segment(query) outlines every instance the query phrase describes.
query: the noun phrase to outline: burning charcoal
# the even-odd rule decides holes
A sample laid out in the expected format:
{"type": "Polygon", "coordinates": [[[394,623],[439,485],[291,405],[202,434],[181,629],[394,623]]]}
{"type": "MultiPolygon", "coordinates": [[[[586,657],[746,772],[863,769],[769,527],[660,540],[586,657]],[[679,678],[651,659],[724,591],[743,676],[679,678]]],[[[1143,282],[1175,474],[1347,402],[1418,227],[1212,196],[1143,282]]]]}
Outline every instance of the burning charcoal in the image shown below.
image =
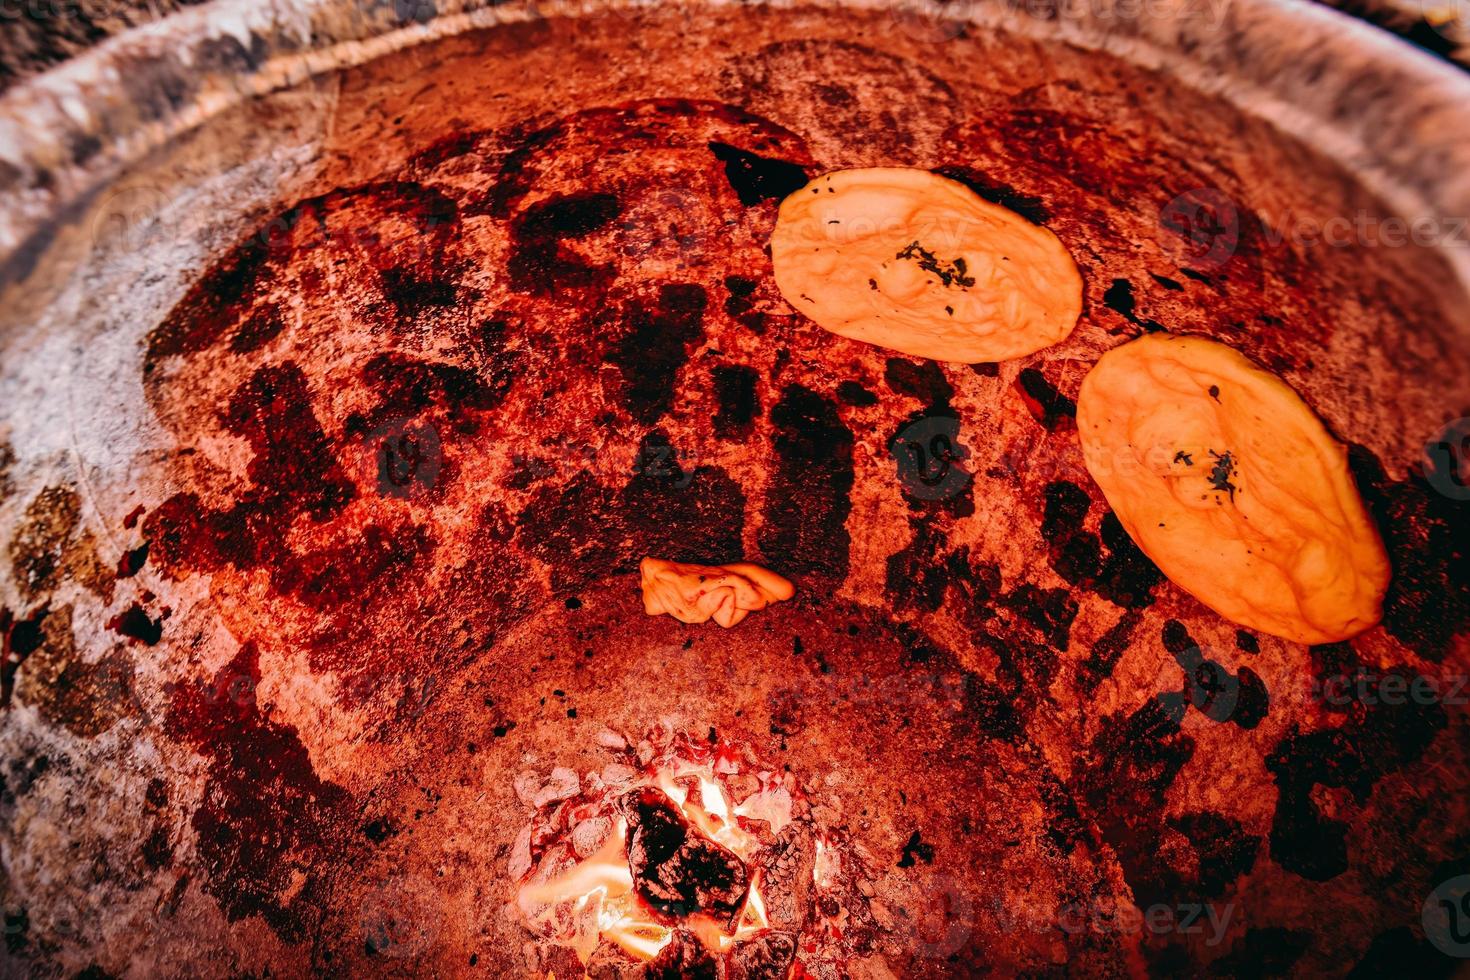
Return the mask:
{"type": "Polygon", "coordinates": [[[514,778],[513,787],[518,799],[528,807],[534,807],[534,798],[540,790],[543,784],[541,777],[534,772],[524,771],[514,778]]]}
{"type": "Polygon", "coordinates": [[[760,790],[760,781],[753,773],[738,773],[728,777],[725,784],[735,803],[741,804],[760,790]]]}
{"type": "Polygon", "coordinates": [[[532,833],[532,828],[528,825],[522,828],[513,844],[508,863],[508,870],[512,881],[520,881],[530,870],[532,863],[531,843],[532,833]]]}
{"type": "Polygon", "coordinates": [[[624,787],[632,783],[637,775],[636,771],[628,766],[616,763],[610,763],[602,770],[601,777],[605,784],[615,787],[624,787]]]}
{"type": "Polygon", "coordinates": [[[616,751],[622,751],[628,748],[628,743],[624,737],[611,729],[603,727],[596,736],[597,743],[606,748],[616,751]]]}
{"type": "Polygon", "coordinates": [[[671,940],[647,966],[645,977],[649,980],[720,980],[719,964],[705,946],[689,931],[681,929],[675,931],[671,940]]]}
{"type": "Polygon", "coordinates": [[[611,822],[607,817],[596,817],[580,822],[572,831],[572,848],[579,858],[586,859],[600,848],[610,832],[611,822]]]}
{"type": "Polygon", "coordinates": [[[784,980],[789,974],[798,949],[797,934],[788,931],[768,930],[737,944],[730,951],[726,959],[726,980],[784,980]]]}
{"type": "Polygon", "coordinates": [[[664,793],[651,787],[632,791],[621,798],[619,806],[628,823],[627,854],[637,893],[657,912],[679,920],[700,911],[722,922],[732,923],[744,906],[749,883],[747,869],[735,854],[703,836],[693,828],[664,793]]]}
{"type": "Polygon", "coordinates": [[[719,964],[692,932],[680,929],[674,932],[670,940],[652,961],[643,961],[628,953],[615,943],[603,938],[588,961],[585,970],[587,980],[720,980],[719,964]]]}
{"type": "Polygon", "coordinates": [[[644,980],[647,975],[647,964],[628,953],[615,943],[604,938],[598,945],[586,964],[585,971],[588,980],[644,980]]]}
{"type": "Polygon", "coordinates": [[[577,772],[565,767],[555,767],[552,772],[550,779],[536,794],[533,799],[534,806],[540,807],[575,796],[580,790],[580,782],[577,772]]]}
{"type": "Polygon", "coordinates": [[[786,826],[771,846],[762,852],[760,858],[761,888],[770,925],[777,929],[800,931],[805,924],[810,908],[816,857],[815,838],[808,823],[797,821],[786,826]]]}

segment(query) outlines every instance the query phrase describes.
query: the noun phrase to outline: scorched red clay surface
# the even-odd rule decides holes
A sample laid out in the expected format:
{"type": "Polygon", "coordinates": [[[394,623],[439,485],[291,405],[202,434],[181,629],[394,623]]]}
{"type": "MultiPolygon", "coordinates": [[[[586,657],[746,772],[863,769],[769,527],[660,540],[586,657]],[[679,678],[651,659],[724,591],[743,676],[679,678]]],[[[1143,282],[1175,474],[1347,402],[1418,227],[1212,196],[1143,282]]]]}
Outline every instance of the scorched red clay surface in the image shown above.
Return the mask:
{"type": "MultiPolygon", "coordinates": [[[[677,59],[641,58],[610,91],[601,47],[626,51],[627,21],[582,32],[547,21],[449,41],[431,62],[412,52],[343,76],[333,132],[309,185],[220,247],[127,347],[129,386],[157,444],[115,472],[58,470],[8,489],[2,787],[7,955],[48,975],[120,973],[138,955],[208,974],[569,976],[565,950],[527,930],[511,869],[516,837],[567,780],[636,763],[643,734],[660,725],[737,746],[792,778],[820,824],[863,853],[864,871],[836,877],[852,927],[840,966],[797,946],[812,977],[1340,972],[1443,965],[1417,923],[1432,883],[1467,869],[1462,705],[1374,697],[1381,678],[1446,686],[1466,666],[1470,600],[1461,550],[1470,516],[1417,461],[1442,405],[1408,378],[1465,376],[1462,353],[1435,347],[1436,312],[1404,252],[1296,248],[1270,236],[1255,164],[1219,148],[1246,146],[1305,201],[1345,203],[1344,174],[1271,129],[1146,74],[1021,42],[958,37],[942,60],[880,16],[868,34],[819,30],[785,12],[726,12],[677,59]],[[1221,339],[1286,378],[1351,450],[1355,475],[1395,570],[1379,626],[1345,643],[1309,648],[1236,629],[1169,584],[1124,532],[1084,469],[1074,422],[1081,379],[1102,351],[1163,325],[1221,339]],[[820,172],[874,165],[920,166],[948,175],[1056,234],[1083,275],[1082,316],[1065,342],[1021,361],[958,367],[910,358],[827,334],[780,299],[766,252],[780,199],[820,172]],[[702,565],[750,560],[795,582],[796,593],[729,630],[644,615],[636,568],[646,554],[702,565]],[[1187,221],[1204,186],[1234,201],[1228,248],[1187,221]],[[542,85],[536,103],[495,96],[542,85]]],[[[790,922],[813,923],[812,896],[797,875],[765,896],[790,922]]],[[[69,410],[109,432],[88,399],[69,410]]]]}

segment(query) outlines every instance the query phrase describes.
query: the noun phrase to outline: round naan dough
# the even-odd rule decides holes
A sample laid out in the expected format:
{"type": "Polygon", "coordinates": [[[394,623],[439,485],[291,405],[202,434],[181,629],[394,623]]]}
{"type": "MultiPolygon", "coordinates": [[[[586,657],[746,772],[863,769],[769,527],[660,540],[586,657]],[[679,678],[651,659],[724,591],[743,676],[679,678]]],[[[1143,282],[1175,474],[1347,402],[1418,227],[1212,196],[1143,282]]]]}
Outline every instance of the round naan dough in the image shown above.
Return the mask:
{"type": "Polygon", "coordinates": [[[822,176],[783,200],[770,245],[776,282],[786,300],[818,324],[836,334],[915,356],[960,363],[990,362],[1023,356],[1064,340],[1074,328],[1081,311],[1082,280],[1072,258],[1054,234],[983,198],[962,184],[924,170],[896,168],[842,170],[822,176]]]}
{"type": "Polygon", "coordinates": [[[1391,570],[1377,530],[1366,511],[1347,467],[1347,452],[1290,386],[1229,347],[1203,338],[1153,333],[1106,352],[1084,380],[1077,404],[1077,424],[1087,467],[1129,535],[1171,580],[1230,621],[1282,638],[1313,644],[1345,640],[1377,623],[1391,570]]]}

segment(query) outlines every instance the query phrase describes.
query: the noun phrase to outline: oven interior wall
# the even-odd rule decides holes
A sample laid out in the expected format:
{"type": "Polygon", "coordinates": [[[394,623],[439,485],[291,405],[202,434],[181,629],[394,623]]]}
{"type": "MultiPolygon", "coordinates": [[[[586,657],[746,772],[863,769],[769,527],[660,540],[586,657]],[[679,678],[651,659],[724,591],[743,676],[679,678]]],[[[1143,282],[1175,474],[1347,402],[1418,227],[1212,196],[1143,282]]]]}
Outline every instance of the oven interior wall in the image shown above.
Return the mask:
{"type": "Polygon", "coordinates": [[[1466,540],[1468,510],[1418,473],[1424,442],[1470,403],[1463,295],[1438,251],[1301,241],[1291,232],[1338,215],[1391,216],[1351,173],[1266,123],[1159,75],[1081,48],[989,31],[936,39],[884,13],[680,9],[517,24],[428,43],[239,106],[165,147],[68,216],[56,247],[87,259],[22,291],[0,378],[7,405],[7,706],[0,722],[7,954],[40,971],[357,972],[540,972],[555,952],[523,932],[506,867],[528,814],[516,777],[605,766],[604,727],[636,740],[659,721],[750,745],[788,770],[872,858],[863,915],[876,924],[855,976],[1195,966],[1244,975],[1289,964],[1314,972],[1433,953],[1410,928],[1437,873],[1464,860],[1464,712],[1454,704],[1327,704],[1316,684],[1357,668],[1449,683],[1464,670],[1470,597],[1452,542],[1466,540]],[[1384,626],[1348,644],[1312,650],[1235,630],[1168,583],[1130,543],[1083,470],[1071,414],[1087,366],[1122,339],[1161,328],[1223,339],[1284,376],[1345,440],[1396,565],[1384,626]],[[1068,342],[1017,363],[970,366],[923,363],[832,337],[793,313],[773,288],[763,247],[791,174],[884,164],[938,168],[1058,233],[1086,279],[1083,320],[1068,342]],[[644,553],[698,561],[758,560],[797,581],[799,596],[727,634],[642,616],[634,569],[644,553]],[[1146,933],[1092,915],[1127,904],[1212,907],[1221,927],[1146,933]],[[410,431],[429,452],[408,481],[384,480],[379,448],[410,431]],[[1228,706],[1204,704],[1188,679],[1204,659],[1231,678],[1228,706]],[[906,447],[932,448],[936,434],[959,447],[925,483],[906,447]],[[1167,217],[1224,216],[1226,248],[1167,217]]]}

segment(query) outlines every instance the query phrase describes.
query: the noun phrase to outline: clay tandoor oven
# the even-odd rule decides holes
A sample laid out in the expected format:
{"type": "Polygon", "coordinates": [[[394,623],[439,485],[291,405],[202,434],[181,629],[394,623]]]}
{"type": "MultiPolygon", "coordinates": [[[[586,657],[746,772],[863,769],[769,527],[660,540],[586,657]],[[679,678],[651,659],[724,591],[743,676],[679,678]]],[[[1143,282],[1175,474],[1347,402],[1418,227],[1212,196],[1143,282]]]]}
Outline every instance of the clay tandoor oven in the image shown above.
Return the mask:
{"type": "Polygon", "coordinates": [[[1206,10],[1018,11],[969,5],[970,22],[859,6],[473,9],[453,4],[208,4],[115,40],[6,92],[4,279],[3,713],[0,717],[0,843],[7,975],[374,975],[827,977],[1448,972],[1420,913],[1436,885],[1470,871],[1464,696],[1470,509],[1449,457],[1423,448],[1470,407],[1463,240],[1382,241],[1384,218],[1466,214],[1465,80],[1332,11],[1223,2],[1206,10]],[[1225,340],[1290,381],[1344,442],[1395,567],[1382,625],[1352,642],[1311,649],[1236,629],[1171,585],[1128,539],[1083,468],[1072,416],[1081,377],[1108,347],[1160,328],[1225,340]],[[798,315],[776,293],[765,249],[780,197],[826,169],[890,164],[937,169],[1057,233],[1085,276],[1084,316],[1067,342],[1019,362],[962,366],[919,361],[834,337],[798,315]],[[729,631],[643,615],[635,568],[645,554],[696,562],[757,561],[796,581],[798,594],[729,631]],[[1343,243],[1294,234],[1340,214],[1368,219],[1343,243]],[[1436,692],[1430,697],[1377,697],[1389,679],[1436,692]],[[634,873],[639,902],[614,901],[634,873]]]}

